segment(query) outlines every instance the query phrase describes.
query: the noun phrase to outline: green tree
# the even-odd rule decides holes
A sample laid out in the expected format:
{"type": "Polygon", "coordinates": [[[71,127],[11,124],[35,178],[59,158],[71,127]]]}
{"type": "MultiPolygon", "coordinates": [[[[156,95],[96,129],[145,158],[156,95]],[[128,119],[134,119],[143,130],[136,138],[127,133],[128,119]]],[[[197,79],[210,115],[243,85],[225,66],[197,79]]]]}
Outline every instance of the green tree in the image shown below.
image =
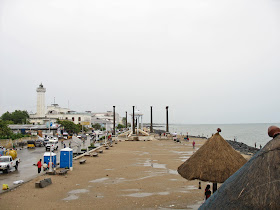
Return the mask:
{"type": "Polygon", "coordinates": [[[8,126],[6,122],[2,120],[0,120],[0,136],[3,137],[10,137],[8,136],[12,135],[12,131],[11,130],[8,126]]]}
{"type": "Polygon", "coordinates": [[[101,125],[98,123],[96,123],[91,126],[96,130],[100,130],[101,129],[101,125]]]}
{"type": "Polygon", "coordinates": [[[125,128],[125,126],[121,124],[118,124],[117,127],[117,129],[125,128]]]}
{"type": "Polygon", "coordinates": [[[79,133],[81,129],[81,125],[77,125],[71,121],[67,121],[67,120],[62,121],[58,120],[57,122],[62,126],[64,127],[64,131],[65,129],[67,133],[79,133]]]}
{"type": "Polygon", "coordinates": [[[29,123],[29,115],[27,111],[15,110],[15,111],[11,113],[7,112],[2,115],[1,118],[2,120],[11,122],[12,120],[13,124],[16,124],[29,123]]]}

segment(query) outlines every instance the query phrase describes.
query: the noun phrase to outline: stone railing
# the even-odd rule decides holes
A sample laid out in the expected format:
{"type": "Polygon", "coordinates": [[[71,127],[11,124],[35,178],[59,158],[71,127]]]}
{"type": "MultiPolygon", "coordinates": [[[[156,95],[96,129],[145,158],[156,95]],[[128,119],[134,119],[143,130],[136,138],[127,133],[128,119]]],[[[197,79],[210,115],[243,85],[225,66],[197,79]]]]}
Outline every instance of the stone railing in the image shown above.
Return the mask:
{"type": "Polygon", "coordinates": [[[15,146],[18,146],[22,145],[27,144],[28,139],[29,140],[36,140],[39,138],[36,136],[32,136],[30,137],[25,137],[18,139],[13,140],[11,139],[0,139],[0,146],[2,146],[6,148],[12,148],[14,143],[15,146]]]}

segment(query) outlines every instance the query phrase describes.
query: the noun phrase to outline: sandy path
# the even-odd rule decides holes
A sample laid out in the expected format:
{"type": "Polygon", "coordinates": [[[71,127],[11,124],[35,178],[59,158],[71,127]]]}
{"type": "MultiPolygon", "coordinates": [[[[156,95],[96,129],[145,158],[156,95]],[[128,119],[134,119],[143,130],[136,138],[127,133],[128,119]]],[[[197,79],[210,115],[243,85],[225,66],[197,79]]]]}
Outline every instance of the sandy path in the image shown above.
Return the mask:
{"type": "MultiPolygon", "coordinates": [[[[153,209],[164,208],[175,209],[198,208],[192,205],[203,202],[204,189],[207,183],[202,183],[202,189],[198,190],[198,181],[188,181],[177,174],[176,169],[184,161],[193,154],[193,149],[191,143],[176,143],[170,140],[164,140],[162,141],[148,141],[120,142],[113,147],[96,157],[86,157],[86,163],[81,165],[76,160],[74,163],[74,170],[69,172],[66,176],[54,176],[42,175],[10,192],[4,193],[0,195],[0,199],[1,209],[12,209],[16,208],[27,209],[75,209],[79,208],[88,209],[153,209]],[[51,176],[53,184],[45,188],[35,188],[35,182],[51,176]]],[[[206,141],[201,139],[196,139],[196,148],[200,146],[206,141]]]]}

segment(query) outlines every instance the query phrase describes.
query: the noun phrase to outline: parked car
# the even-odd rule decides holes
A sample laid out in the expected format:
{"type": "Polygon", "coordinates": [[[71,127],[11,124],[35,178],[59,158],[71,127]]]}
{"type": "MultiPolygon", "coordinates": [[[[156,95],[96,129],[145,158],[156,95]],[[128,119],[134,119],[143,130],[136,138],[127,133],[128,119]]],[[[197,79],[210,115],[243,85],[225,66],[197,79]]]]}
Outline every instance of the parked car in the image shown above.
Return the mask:
{"type": "Polygon", "coordinates": [[[43,142],[44,146],[46,146],[49,141],[49,139],[47,137],[46,140],[45,138],[43,142]]]}
{"type": "Polygon", "coordinates": [[[44,146],[44,141],[39,139],[35,141],[35,145],[36,147],[40,147],[44,146]]]}
{"type": "Polygon", "coordinates": [[[49,140],[49,141],[45,147],[47,152],[49,150],[50,151],[52,147],[55,151],[56,150],[58,149],[58,140],[57,139],[55,140],[49,140]]]}

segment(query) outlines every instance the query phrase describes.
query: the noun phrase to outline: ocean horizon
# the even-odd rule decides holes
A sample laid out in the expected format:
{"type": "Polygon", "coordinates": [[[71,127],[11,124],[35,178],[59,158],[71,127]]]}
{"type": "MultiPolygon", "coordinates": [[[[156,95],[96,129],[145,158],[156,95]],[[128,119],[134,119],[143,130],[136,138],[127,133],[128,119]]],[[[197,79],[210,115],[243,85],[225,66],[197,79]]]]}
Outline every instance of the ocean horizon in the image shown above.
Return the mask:
{"type": "MultiPolygon", "coordinates": [[[[272,138],[268,136],[267,131],[269,126],[274,125],[280,127],[280,123],[239,123],[233,124],[227,123],[229,124],[169,124],[169,132],[174,133],[186,135],[187,133],[192,136],[210,137],[216,132],[217,128],[221,128],[222,131],[221,134],[225,140],[232,140],[236,139],[238,142],[242,142],[250,146],[254,147],[256,142],[257,148],[265,146],[267,142],[271,140],[272,138]]],[[[155,129],[165,130],[165,124],[160,124],[155,123],[154,125],[156,125],[155,129]]]]}

